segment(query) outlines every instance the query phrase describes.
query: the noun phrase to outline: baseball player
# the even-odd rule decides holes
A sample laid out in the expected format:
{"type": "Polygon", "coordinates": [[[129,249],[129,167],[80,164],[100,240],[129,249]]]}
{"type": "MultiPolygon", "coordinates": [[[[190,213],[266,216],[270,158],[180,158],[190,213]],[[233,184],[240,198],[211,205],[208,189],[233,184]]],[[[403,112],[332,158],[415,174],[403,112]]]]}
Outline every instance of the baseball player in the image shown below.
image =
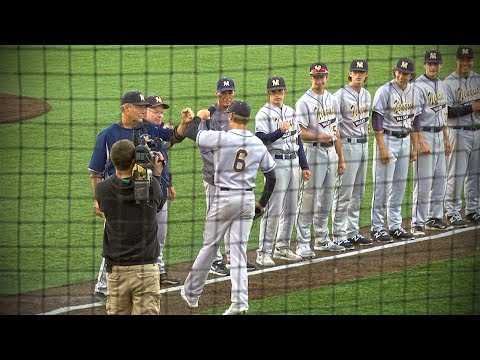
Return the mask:
{"type": "Polygon", "coordinates": [[[407,179],[409,164],[409,159],[416,160],[417,149],[413,140],[414,148],[411,152],[411,131],[414,123],[417,127],[414,131],[418,131],[418,121],[416,117],[419,113],[419,96],[410,82],[415,78],[415,70],[413,61],[408,58],[400,58],[393,70],[393,79],[377,89],[374,95],[372,113],[372,126],[375,133],[373,172],[374,185],[371,212],[372,223],[371,228],[371,237],[381,243],[390,243],[394,241],[393,237],[399,240],[405,240],[414,239],[413,235],[402,227],[401,207],[404,195],[407,179]],[[385,228],[385,216],[386,212],[388,217],[388,233],[385,228]]]}
{"type": "MultiPolygon", "coordinates": [[[[157,261],[160,272],[160,283],[165,284],[177,285],[181,281],[167,273],[163,259],[163,250],[165,245],[168,223],[168,202],[166,201],[159,212],[157,212],[156,216],[158,224],[157,234],[157,238],[160,245],[160,252],[157,261]]],[[[150,105],[147,110],[146,116],[144,120],[160,127],[171,127],[171,125],[166,125],[163,120],[164,118],[165,110],[170,108],[170,104],[164,103],[160,96],[154,95],[150,95],[146,100],[150,105]]],[[[172,174],[170,171],[168,164],[168,149],[160,145],[151,149],[156,151],[161,152],[165,160],[165,166],[160,177],[162,187],[163,195],[167,200],[172,201],[176,198],[176,190],[172,183],[172,174]]]]}
{"type": "Polygon", "coordinates": [[[348,76],[348,83],[338,90],[334,95],[339,105],[340,110],[337,115],[338,129],[347,170],[342,175],[337,174],[332,211],[332,232],[333,240],[347,249],[354,249],[354,243],[363,246],[372,244],[371,240],[363,236],[359,231],[359,215],[365,188],[368,160],[368,145],[369,121],[371,102],[371,93],[363,87],[368,75],[368,63],[366,59],[354,59],[350,65],[348,76]]]}
{"type": "Polygon", "coordinates": [[[212,149],[214,157],[214,164],[215,194],[208,210],[205,227],[203,245],[194,262],[181,290],[181,296],[187,303],[189,307],[197,307],[213,260],[222,240],[227,232],[231,234],[227,239],[229,243],[231,267],[231,305],[224,315],[245,314],[248,310],[247,244],[256,208],[263,212],[275,185],[275,171],[276,163],[260,139],[246,129],[251,113],[249,104],[243,101],[236,101],[231,103],[228,109],[229,115],[229,131],[198,130],[196,143],[200,146],[212,149]],[[263,172],[266,180],[261,198],[255,203],[254,189],[258,168],[263,172]]]}
{"type": "Polygon", "coordinates": [[[338,113],[338,105],[334,96],[325,88],[329,77],[329,73],[326,63],[318,62],[310,65],[310,73],[311,87],[296,103],[296,115],[301,129],[300,136],[303,142],[307,159],[312,175],[310,180],[302,179],[301,183],[296,222],[297,238],[297,248],[310,248],[312,222],[315,229],[315,250],[338,251],[345,251],[345,247],[341,246],[329,239],[328,216],[332,207],[335,178],[337,172],[342,175],[346,169],[341,144],[337,140],[338,135],[336,114],[338,113]]]}
{"type": "Polygon", "coordinates": [[[453,228],[443,221],[443,200],[445,192],[446,178],[446,157],[451,154],[452,149],[447,130],[447,101],[444,83],[438,77],[442,64],[442,55],[437,49],[426,50],[424,58],[425,73],[416,79],[413,83],[418,90],[418,95],[422,113],[418,116],[420,131],[416,133],[418,144],[418,152],[417,159],[413,165],[413,199],[411,225],[412,235],[421,236],[425,235],[424,229],[435,230],[447,230],[453,228]]]}
{"type": "MultiPolygon", "coordinates": [[[[88,168],[91,174],[93,192],[97,183],[113,175],[115,170],[110,158],[110,152],[111,148],[116,141],[123,139],[133,140],[133,128],[140,130],[140,136],[148,136],[152,139],[162,138],[165,142],[170,140],[171,144],[183,141],[186,128],[188,123],[192,121],[194,115],[192,110],[187,108],[182,113],[182,123],[174,128],[173,130],[142,122],[144,117],[150,104],[145,99],[144,95],[139,91],[134,90],[126,93],[122,96],[121,103],[122,115],[120,121],[113,124],[101,131],[97,137],[95,147],[88,168]]],[[[105,267],[105,259],[103,257],[95,287],[94,294],[97,298],[104,302],[107,291],[107,285],[105,267]]],[[[95,213],[103,219],[104,215],[98,207],[98,203],[95,198],[93,202],[95,213]]]]}
{"type": "Polygon", "coordinates": [[[480,201],[479,197],[480,183],[480,75],[472,70],[474,59],[473,49],[468,46],[462,46],[457,49],[456,56],[456,70],[443,80],[446,86],[448,107],[448,129],[453,148],[452,154],[447,161],[447,182],[445,200],[446,217],[450,224],[457,228],[467,226],[460,213],[462,206],[462,187],[464,187],[465,207],[465,218],[475,224],[480,224],[480,201]]]}
{"type": "Polygon", "coordinates": [[[272,76],[267,81],[266,87],[269,100],[257,113],[255,119],[255,135],[261,139],[276,162],[276,182],[274,192],[268,202],[260,223],[259,248],[257,252],[256,263],[263,266],[275,266],[271,256],[274,244],[273,259],[298,260],[315,257],[315,253],[308,247],[297,248],[296,254],[290,250],[290,242],[296,214],[299,179],[299,166],[302,171],[302,179],[307,180],[311,177],[301,139],[299,137],[300,128],[295,118],[295,110],[284,103],[287,88],[284,78],[279,76],[272,76]]]}
{"type": "MultiPolygon", "coordinates": [[[[198,129],[202,130],[229,131],[229,114],[227,110],[229,106],[233,101],[235,94],[236,87],[233,78],[223,77],[218,80],[216,92],[217,102],[208,108],[210,115],[210,120],[200,122],[198,129]]],[[[209,147],[205,147],[199,146],[200,152],[202,158],[203,164],[202,170],[206,195],[207,213],[210,206],[216,193],[214,182],[214,176],[213,153],[209,147]]],[[[230,272],[223,260],[223,257],[219,248],[211,267],[210,273],[221,276],[228,276],[230,272]]],[[[228,240],[229,232],[226,232],[226,238],[224,242],[227,264],[229,263],[229,255],[228,240]]],[[[248,271],[255,270],[255,265],[247,262],[248,271]]]]}

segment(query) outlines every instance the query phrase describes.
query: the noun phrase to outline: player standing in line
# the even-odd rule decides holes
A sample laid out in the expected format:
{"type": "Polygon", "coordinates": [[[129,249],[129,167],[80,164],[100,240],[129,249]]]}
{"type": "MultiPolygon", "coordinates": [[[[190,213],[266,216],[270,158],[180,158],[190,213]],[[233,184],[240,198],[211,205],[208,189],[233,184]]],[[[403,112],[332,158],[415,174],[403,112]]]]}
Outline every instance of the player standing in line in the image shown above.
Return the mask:
{"type": "Polygon", "coordinates": [[[300,136],[303,142],[308,164],[311,170],[312,176],[309,180],[302,180],[300,190],[296,221],[297,241],[297,247],[302,248],[310,247],[312,222],[315,229],[315,250],[339,251],[345,251],[345,247],[337,244],[329,239],[328,216],[332,207],[335,178],[337,173],[342,175],[346,169],[341,144],[337,141],[338,133],[336,119],[338,111],[338,104],[333,95],[325,88],[329,77],[329,73],[326,63],[318,62],[310,65],[310,73],[311,87],[306,92],[296,103],[296,116],[301,129],[300,136]]]}
{"type": "MultiPolygon", "coordinates": [[[[187,124],[191,122],[194,117],[194,113],[191,109],[187,108],[182,111],[182,122],[173,129],[161,128],[155,125],[143,123],[143,119],[150,105],[145,99],[144,95],[141,92],[133,90],[126,93],[122,96],[121,103],[121,120],[111,125],[100,132],[97,137],[94,149],[88,168],[91,174],[93,192],[97,183],[113,175],[115,170],[110,158],[110,152],[111,148],[116,141],[123,139],[133,140],[133,129],[140,129],[140,136],[148,135],[152,139],[160,138],[165,141],[170,141],[171,144],[183,141],[187,124]]],[[[99,271],[97,282],[95,286],[94,295],[104,303],[107,292],[107,284],[105,268],[105,258],[103,258],[99,271]]],[[[95,213],[100,217],[105,217],[98,206],[98,201],[94,199],[93,204],[95,213]]]]}
{"type": "Polygon", "coordinates": [[[350,65],[348,76],[348,83],[338,90],[334,95],[339,105],[340,110],[337,116],[339,134],[346,165],[346,170],[342,175],[337,174],[332,211],[332,230],[333,240],[347,249],[354,249],[354,244],[363,246],[372,244],[372,241],[363,236],[359,231],[360,211],[365,189],[369,153],[368,148],[369,120],[371,105],[371,94],[364,87],[368,74],[368,63],[366,59],[354,59],[350,65]]]}
{"type": "Polygon", "coordinates": [[[208,147],[214,151],[215,185],[215,195],[209,207],[205,225],[203,245],[194,262],[181,290],[181,296],[191,308],[197,307],[213,260],[217,250],[226,233],[231,233],[227,239],[230,251],[231,270],[231,305],[223,315],[232,315],[245,314],[248,309],[247,245],[256,208],[263,212],[275,185],[275,171],[276,163],[260,139],[246,129],[250,118],[251,107],[245,101],[234,101],[229,107],[229,132],[199,130],[196,139],[199,146],[208,147]],[[261,198],[256,204],[253,190],[259,168],[264,174],[266,180],[261,198]]]}
{"type": "Polygon", "coordinates": [[[271,257],[273,246],[275,246],[272,258],[287,260],[300,260],[304,257],[309,258],[315,257],[315,253],[308,247],[298,248],[296,254],[290,250],[291,237],[296,215],[299,181],[299,166],[302,171],[302,179],[307,180],[311,177],[302,143],[299,137],[300,128],[295,118],[295,110],[284,103],[284,99],[287,92],[287,88],[284,78],[279,76],[273,76],[268,79],[266,87],[269,100],[257,113],[255,119],[255,135],[261,139],[276,162],[276,181],[274,191],[268,202],[260,223],[259,246],[256,263],[263,266],[274,266],[275,264],[271,257]]]}
{"type": "MultiPolygon", "coordinates": [[[[157,260],[160,272],[160,284],[167,284],[176,285],[180,283],[180,280],[168,274],[165,268],[165,264],[163,260],[163,251],[165,244],[166,236],[168,228],[168,201],[165,202],[161,209],[156,216],[158,224],[157,237],[160,247],[160,252],[157,260]]],[[[145,119],[148,122],[161,127],[169,128],[170,127],[163,122],[165,112],[170,106],[162,101],[161,97],[155,95],[151,95],[145,100],[150,104],[145,119]]],[[[165,160],[165,166],[161,174],[160,179],[164,198],[172,202],[176,197],[176,191],[172,183],[172,174],[170,171],[168,164],[168,149],[163,146],[157,146],[157,147],[151,149],[160,152],[161,152],[165,160]]]]}
{"type": "MultiPolygon", "coordinates": [[[[233,78],[223,77],[218,80],[216,92],[217,102],[208,108],[210,112],[210,119],[205,121],[201,121],[198,127],[199,130],[229,131],[229,114],[227,110],[229,106],[233,101],[236,89],[233,78]]],[[[207,214],[216,192],[214,181],[214,175],[213,152],[211,148],[199,146],[200,152],[202,158],[203,164],[202,170],[206,195],[206,202],[207,214]]],[[[223,260],[219,247],[217,253],[211,267],[210,273],[221,276],[228,276],[230,272],[223,260]]],[[[228,240],[229,232],[226,232],[226,237],[224,242],[227,265],[229,262],[229,255],[228,240]]],[[[247,266],[249,271],[255,270],[255,265],[248,262],[247,266]]]]}
{"type": "Polygon", "coordinates": [[[375,133],[373,172],[374,185],[371,212],[372,225],[371,230],[371,238],[386,244],[394,241],[393,237],[399,240],[415,239],[413,235],[402,228],[402,221],[401,208],[407,180],[409,165],[409,160],[416,160],[417,149],[415,139],[410,140],[413,123],[414,131],[418,131],[418,122],[416,118],[419,113],[419,95],[410,83],[415,77],[415,70],[413,61],[408,58],[400,58],[393,70],[393,79],[377,89],[373,99],[372,118],[372,126],[375,133]],[[387,212],[389,233],[385,229],[385,216],[387,212]],[[414,145],[411,152],[411,141],[414,145]]]}
{"type": "Polygon", "coordinates": [[[460,213],[462,206],[462,187],[464,187],[465,209],[465,216],[468,221],[476,224],[480,224],[480,201],[479,197],[480,187],[480,75],[472,70],[474,59],[473,48],[466,46],[462,46],[457,49],[456,56],[456,70],[443,79],[447,89],[448,115],[448,129],[453,148],[452,154],[447,161],[447,182],[445,200],[446,217],[450,224],[457,228],[467,226],[460,213]]]}
{"type": "Polygon", "coordinates": [[[448,230],[452,228],[443,221],[443,201],[445,193],[446,179],[446,157],[451,154],[452,149],[447,130],[447,101],[444,83],[438,77],[442,64],[442,55],[438,50],[432,49],[425,52],[424,63],[425,73],[416,79],[413,83],[418,90],[418,95],[421,106],[421,113],[418,117],[419,121],[420,131],[415,134],[418,138],[418,150],[417,159],[413,166],[413,183],[414,181],[411,227],[412,235],[421,236],[425,235],[424,229],[435,230],[448,230]]]}

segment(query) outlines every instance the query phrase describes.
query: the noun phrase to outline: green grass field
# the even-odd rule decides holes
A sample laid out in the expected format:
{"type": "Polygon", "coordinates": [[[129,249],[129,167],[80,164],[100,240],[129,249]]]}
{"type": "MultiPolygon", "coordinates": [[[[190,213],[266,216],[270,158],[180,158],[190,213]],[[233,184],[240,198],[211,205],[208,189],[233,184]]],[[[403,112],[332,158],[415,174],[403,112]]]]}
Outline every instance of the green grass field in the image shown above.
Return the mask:
{"type": "MultiPolygon", "coordinates": [[[[348,66],[353,58],[366,57],[370,68],[367,89],[373,94],[378,87],[392,78],[392,69],[399,57],[409,56],[416,62],[418,75],[423,72],[423,55],[427,49],[435,47],[442,52],[444,60],[441,78],[453,71],[456,46],[435,45],[295,46],[267,45],[242,46],[0,46],[0,91],[47,99],[52,107],[50,113],[18,123],[0,124],[0,160],[2,165],[0,199],[2,234],[0,238],[0,295],[16,294],[90,280],[96,277],[101,258],[103,220],[94,216],[92,209],[92,190],[87,169],[97,133],[120,118],[120,97],[127,90],[138,89],[147,94],[160,94],[171,106],[165,118],[178,125],[180,110],[189,105],[194,111],[210,106],[215,100],[216,81],[222,76],[234,77],[237,86],[236,99],[249,100],[254,114],[267,100],[265,82],[270,75],[280,75],[286,79],[288,90],[285,102],[291,106],[310,86],[308,71],[310,63],[321,60],[327,63],[331,74],[328,89],[333,93],[347,81],[348,66]]],[[[205,212],[205,196],[202,181],[200,157],[194,143],[188,139],[171,150],[171,166],[178,197],[170,206],[170,223],[164,258],[166,265],[193,260],[201,246],[205,212]]],[[[369,224],[372,178],[368,176],[367,191],[363,202],[362,225],[369,224]]],[[[403,216],[410,216],[412,188],[407,186],[403,216]]],[[[258,240],[258,223],[251,231],[249,249],[256,249],[258,240]]]]}

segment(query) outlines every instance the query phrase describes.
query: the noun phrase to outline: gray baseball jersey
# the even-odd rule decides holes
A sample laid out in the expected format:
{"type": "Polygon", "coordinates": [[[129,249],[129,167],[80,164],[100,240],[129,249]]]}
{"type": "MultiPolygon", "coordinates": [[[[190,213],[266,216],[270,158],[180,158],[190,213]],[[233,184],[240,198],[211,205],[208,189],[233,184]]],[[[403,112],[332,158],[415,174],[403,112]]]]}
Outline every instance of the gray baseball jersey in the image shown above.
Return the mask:
{"type": "Polygon", "coordinates": [[[410,161],[410,133],[415,116],[419,114],[418,98],[414,85],[408,83],[404,91],[398,86],[393,79],[377,89],[373,100],[372,111],[379,113],[384,119],[383,128],[388,131],[395,131],[398,136],[391,133],[383,133],[385,145],[390,154],[390,160],[386,165],[381,162],[378,153],[378,146],[375,139],[373,168],[374,190],[371,211],[372,224],[371,229],[375,231],[385,228],[385,215],[388,209],[388,228],[393,231],[402,228],[402,222],[401,207],[405,191],[410,161]]]}
{"type": "Polygon", "coordinates": [[[268,134],[272,133],[281,127],[282,122],[288,122],[291,126],[279,139],[267,145],[267,149],[274,158],[276,163],[276,181],[274,190],[268,202],[260,223],[259,246],[258,252],[271,253],[274,245],[280,249],[289,247],[296,214],[299,179],[298,139],[300,128],[295,118],[295,110],[291,107],[284,104],[281,108],[267,102],[257,113],[255,119],[255,132],[268,134]]]}
{"type": "MultiPolygon", "coordinates": [[[[311,178],[307,181],[302,180],[300,187],[296,224],[298,246],[309,245],[311,237],[311,227],[313,222],[315,232],[315,236],[320,242],[329,239],[328,216],[332,207],[334,186],[338,163],[338,158],[333,143],[325,144],[319,142],[303,141],[309,167],[312,174],[311,178]]],[[[322,134],[335,135],[337,123],[335,118],[338,111],[338,103],[333,95],[325,89],[323,95],[316,94],[312,89],[308,89],[304,95],[297,100],[295,110],[298,121],[307,131],[313,134],[322,134]]]]}
{"type": "MultiPolygon", "coordinates": [[[[207,214],[216,193],[214,182],[214,158],[212,148],[199,146],[203,164],[202,171],[204,182],[204,187],[206,195],[206,204],[207,214]]],[[[229,114],[226,110],[220,109],[219,109],[216,103],[208,108],[211,113],[210,121],[201,121],[198,128],[200,130],[204,130],[229,131],[229,114]]],[[[229,232],[227,232],[225,236],[225,240],[224,244],[225,248],[225,254],[229,255],[228,240],[229,232]]],[[[223,257],[219,246],[214,261],[223,261],[223,257]]]]}
{"type": "Polygon", "coordinates": [[[275,162],[260,139],[247,130],[232,129],[227,132],[221,131],[199,131],[197,137],[198,145],[212,149],[214,153],[214,159],[216,194],[209,209],[206,220],[203,245],[193,264],[184,284],[185,294],[194,301],[198,300],[202,293],[215,254],[226,232],[229,231],[231,271],[231,301],[233,306],[239,308],[248,306],[248,293],[247,258],[246,249],[255,210],[255,196],[253,190],[256,181],[257,171],[268,172],[275,168],[275,162]]]}
{"type": "MultiPolygon", "coordinates": [[[[479,199],[480,189],[480,165],[480,112],[475,112],[456,118],[449,117],[448,122],[449,134],[453,149],[452,153],[447,160],[447,182],[445,200],[445,207],[447,215],[454,214],[458,214],[462,207],[462,202],[461,195],[464,184],[465,201],[466,205],[465,210],[466,214],[480,212],[480,203],[479,199]]],[[[470,71],[469,77],[464,78],[453,72],[444,79],[447,93],[447,102],[449,106],[469,105],[474,101],[480,98],[480,74],[470,71]]]]}
{"type": "Polygon", "coordinates": [[[340,111],[337,115],[338,125],[344,158],[346,163],[346,170],[342,175],[336,174],[336,184],[332,209],[332,233],[334,241],[341,242],[348,238],[352,238],[359,233],[359,215],[365,189],[368,161],[368,130],[371,105],[371,93],[362,87],[359,93],[349,85],[345,85],[333,94],[338,102],[340,111]]]}
{"type": "Polygon", "coordinates": [[[431,218],[443,219],[443,200],[445,192],[446,178],[446,162],[443,129],[447,124],[448,111],[446,89],[442,80],[438,79],[431,80],[424,74],[415,80],[414,84],[418,90],[418,98],[421,108],[421,113],[418,117],[421,129],[421,133],[425,143],[430,147],[431,153],[425,153],[419,152],[417,160],[413,165],[414,182],[411,227],[418,225],[423,227],[426,221],[431,218]]]}

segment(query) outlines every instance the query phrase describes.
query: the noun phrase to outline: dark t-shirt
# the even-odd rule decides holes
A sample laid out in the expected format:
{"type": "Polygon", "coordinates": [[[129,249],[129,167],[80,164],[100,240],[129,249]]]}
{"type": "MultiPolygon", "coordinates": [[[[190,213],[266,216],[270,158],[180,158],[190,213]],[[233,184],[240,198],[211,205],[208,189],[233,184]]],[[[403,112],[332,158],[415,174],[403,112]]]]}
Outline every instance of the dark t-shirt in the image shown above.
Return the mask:
{"type": "Polygon", "coordinates": [[[121,179],[114,175],[98,183],[95,189],[95,196],[101,210],[105,215],[105,222],[103,246],[103,255],[108,265],[137,265],[155,263],[159,254],[159,244],[156,237],[158,224],[156,218],[157,211],[162,208],[165,198],[162,194],[157,178],[151,177],[149,202],[143,201],[136,203],[132,179],[121,179]]]}

